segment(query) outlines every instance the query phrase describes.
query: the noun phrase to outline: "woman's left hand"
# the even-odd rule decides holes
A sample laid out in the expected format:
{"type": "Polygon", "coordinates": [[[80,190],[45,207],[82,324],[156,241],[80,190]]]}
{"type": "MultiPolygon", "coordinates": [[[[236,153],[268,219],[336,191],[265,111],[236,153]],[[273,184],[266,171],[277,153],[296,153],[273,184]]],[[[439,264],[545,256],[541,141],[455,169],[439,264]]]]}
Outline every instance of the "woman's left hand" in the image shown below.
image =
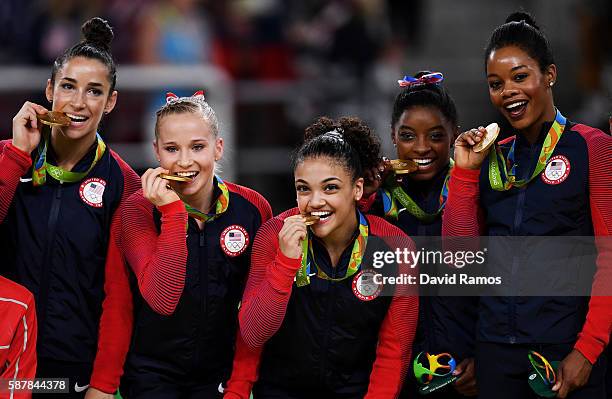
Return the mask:
{"type": "Polygon", "coordinates": [[[114,395],[112,394],[105,393],[95,388],[91,387],[87,391],[84,399],[114,399],[114,395]]]}
{"type": "Polygon", "coordinates": [[[585,385],[589,378],[592,368],[591,364],[580,352],[574,349],[562,360],[557,371],[557,381],[552,390],[557,392],[557,398],[566,398],[570,392],[585,385]]]}
{"type": "Polygon", "coordinates": [[[474,362],[474,358],[468,358],[459,363],[454,373],[455,375],[459,375],[459,378],[454,382],[453,386],[457,392],[464,396],[476,396],[478,392],[477,388],[474,362]]]}

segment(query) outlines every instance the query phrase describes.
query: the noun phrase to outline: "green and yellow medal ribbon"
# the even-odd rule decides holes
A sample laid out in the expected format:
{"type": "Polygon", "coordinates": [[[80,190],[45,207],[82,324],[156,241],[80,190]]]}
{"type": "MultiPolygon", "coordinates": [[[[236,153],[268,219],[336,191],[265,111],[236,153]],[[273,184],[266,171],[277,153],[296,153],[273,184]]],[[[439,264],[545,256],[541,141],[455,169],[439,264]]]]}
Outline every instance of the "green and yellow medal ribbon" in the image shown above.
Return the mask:
{"type": "Polygon", "coordinates": [[[215,176],[217,186],[221,192],[216,201],[214,207],[214,212],[208,214],[200,211],[194,208],[185,202],[184,203],[186,209],[188,213],[188,215],[205,223],[209,223],[217,218],[228,209],[229,203],[229,191],[226,185],[220,177],[215,176]]]}
{"type": "Polygon", "coordinates": [[[61,168],[47,162],[46,158],[49,142],[49,138],[45,136],[43,147],[39,150],[37,160],[33,169],[32,176],[32,181],[34,186],[40,186],[46,184],[46,177],[47,173],[57,180],[61,183],[70,183],[79,181],[89,174],[89,173],[101,158],[106,149],[106,145],[98,133],[96,133],[97,146],[94,159],[88,169],[84,172],[79,172],[67,171],[61,168]]]}
{"type": "Polygon", "coordinates": [[[369,227],[366,219],[361,212],[358,211],[359,221],[359,233],[354,243],[349,262],[345,275],[339,278],[331,278],[316,264],[312,246],[312,241],[309,233],[307,238],[302,241],[302,253],[301,266],[296,275],[296,283],[299,288],[310,284],[310,276],[311,264],[310,259],[316,268],[316,275],[319,279],[334,281],[341,281],[352,276],[358,271],[363,259],[369,233],[369,227]]]}
{"type": "Polygon", "coordinates": [[[548,132],[541,149],[536,167],[533,172],[530,178],[526,180],[516,180],[516,165],[514,162],[515,140],[508,153],[508,160],[505,159],[500,148],[496,144],[495,151],[489,151],[489,179],[491,188],[497,191],[506,191],[513,187],[519,188],[528,184],[546,168],[547,163],[562,135],[566,124],[566,119],[557,109],[555,119],[548,132]],[[502,165],[503,175],[500,170],[500,164],[502,165]]]}
{"type": "Polygon", "coordinates": [[[411,214],[419,220],[426,223],[430,223],[438,217],[442,211],[446,203],[448,196],[448,187],[451,170],[455,162],[451,159],[449,168],[442,187],[439,198],[439,206],[437,211],[433,213],[427,213],[403,190],[400,184],[396,182],[392,175],[387,182],[386,187],[380,190],[383,204],[383,208],[386,219],[397,220],[399,213],[398,202],[411,214]]]}

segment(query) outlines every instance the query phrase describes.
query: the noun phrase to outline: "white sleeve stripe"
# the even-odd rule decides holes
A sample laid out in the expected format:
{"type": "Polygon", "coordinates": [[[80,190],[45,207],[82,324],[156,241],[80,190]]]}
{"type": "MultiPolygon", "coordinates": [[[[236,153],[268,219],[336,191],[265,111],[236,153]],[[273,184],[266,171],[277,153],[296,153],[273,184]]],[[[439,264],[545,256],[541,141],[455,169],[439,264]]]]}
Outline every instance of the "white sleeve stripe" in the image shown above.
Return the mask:
{"type": "Polygon", "coordinates": [[[26,309],[28,309],[28,305],[23,302],[17,300],[12,298],[8,298],[0,297],[0,301],[6,302],[10,302],[18,304],[22,306],[26,309]]]}
{"type": "MultiPolygon", "coordinates": [[[[27,339],[28,328],[26,319],[25,314],[22,318],[24,327],[24,337],[23,350],[22,354],[25,353],[27,345],[28,337],[27,339]]],[[[21,355],[17,357],[15,364],[15,370],[14,374],[13,381],[16,381],[17,379],[18,374],[19,370],[19,363],[21,355]]],[[[11,388],[9,399],[13,399],[14,395],[14,391],[15,385],[13,385],[12,390],[11,388]]]]}
{"type": "Polygon", "coordinates": [[[23,319],[24,329],[24,340],[23,349],[23,353],[25,353],[27,345],[28,337],[28,328],[25,315],[24,315],[22,319],[23,319]]]}

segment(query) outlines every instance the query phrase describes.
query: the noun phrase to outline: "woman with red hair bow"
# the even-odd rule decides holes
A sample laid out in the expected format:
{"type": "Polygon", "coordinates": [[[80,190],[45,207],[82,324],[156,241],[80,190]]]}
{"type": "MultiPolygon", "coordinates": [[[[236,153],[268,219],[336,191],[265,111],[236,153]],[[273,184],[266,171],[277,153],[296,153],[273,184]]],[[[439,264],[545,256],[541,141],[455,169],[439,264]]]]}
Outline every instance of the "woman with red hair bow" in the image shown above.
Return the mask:
{"type": "Polygon", "coordinates": [[[223,180],[215,172],[225,149],[215,112],[205,100],[203,92],[197,92],[193,96],[179,98],[171,93],[167,94],[167,103],[157,111],[154,147],[160,166],[146,171],[142,177],[142,189],[130,196],[122,213],[122,227],[117,245],[130,267],[138,284],[133,337],[125,368],[125,375],[121,389],[124,398],[171,399],[204,397],[209,398],[220,397],[231,372],[237,328],[238,309],[249,268],[251,244],[260,225],[271,217],[271,209],[267,201],[255,191],[223,180]]]}

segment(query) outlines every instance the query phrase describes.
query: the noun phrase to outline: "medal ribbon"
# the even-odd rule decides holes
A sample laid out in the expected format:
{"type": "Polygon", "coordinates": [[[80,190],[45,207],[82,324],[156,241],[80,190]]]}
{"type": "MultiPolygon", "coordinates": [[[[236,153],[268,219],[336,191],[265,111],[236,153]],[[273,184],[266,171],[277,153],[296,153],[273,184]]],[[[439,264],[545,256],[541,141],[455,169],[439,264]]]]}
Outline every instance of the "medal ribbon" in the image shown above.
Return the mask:
{"type": "Polygon", "coordinates": [[[38,157],[32,172],[32,181],[34,186],[40,186],[45,184],[47,172],[48,173],[61,183],[67,182],[70,183],[79,181],[89,174],[96,164],[101,158],[105,151],[106,145],[98,133],[96,133],[97,145],[95,156],[89,168],[84,172],[77,172],[67,171],[54,165],[49,164],[46,160],[48,145],[48,135],[45,139],[42,149],[39,149],[38,157]]]}
{"type": "Polygon", "coordinates": [[[445,205],[448,195],[448,187],[451,170],[455,162],[451,158],[449,169],[442,186],[439,198],[439,209],[434,213],[428,213],[422,210],[414,200],[402,189],[401,185],[394,181],[388,180],[389,184],[389,190],[385,189],[380,190],[383,202],[383,209],[385,214],[385,218],[397,220],[399,212],[397,202],[398,202],[411,214],[421,221],[428,223],[432,222],[441,212],[445,205]]]}
{"type": "Polygon", "coordinates": [[[208,223],[214,220],[227,210],[229,203],[229,191],[226,185],[220,177],[215,176],[217,186],[221,192],[216,201],[214,208],[214,213],[207,214],[200,211],[194,208],[185,202],[184,204],[189,216],[204,222],[204,223],[208,223]]]}
{"type": "Polygon", "coordinates": [[[527,180],[516,180],[516,165],[514,162],[514,155],[516,140],[513,143],[508,153],[508,158],[506,162],[500,147],[496,145],[495,151],[489,151],[489,179],[491,188],[497,191],[508,191],[512,186],[520,188],[528,184],[546,168],[546,165],[562,135],[566,124],[566,119],[557,109],[555,119],[548,132],[541,149],[536,167],[531,177],[527,180]],[[503,168],[503,176],[500,170],[499,163],[503,168]]]}
{"type": "Polygon", "coordinates": [[[301,266],[296,275],[296,283],[299,288],[310,284],[310,262],[307,261],[310,256],[317,270],[317,277],[324,280],[337,281],[341,281],[355,274],[359,269],[365,252],[369,231],[369,227],[366,219],[361,212],[358,211],[359,219],[359,234],[355,240],[347,269],[345,275],[339,278],[330,278],[316,263],[309,232],[307,239],[302,240],[302,255],[301,266]]]}

